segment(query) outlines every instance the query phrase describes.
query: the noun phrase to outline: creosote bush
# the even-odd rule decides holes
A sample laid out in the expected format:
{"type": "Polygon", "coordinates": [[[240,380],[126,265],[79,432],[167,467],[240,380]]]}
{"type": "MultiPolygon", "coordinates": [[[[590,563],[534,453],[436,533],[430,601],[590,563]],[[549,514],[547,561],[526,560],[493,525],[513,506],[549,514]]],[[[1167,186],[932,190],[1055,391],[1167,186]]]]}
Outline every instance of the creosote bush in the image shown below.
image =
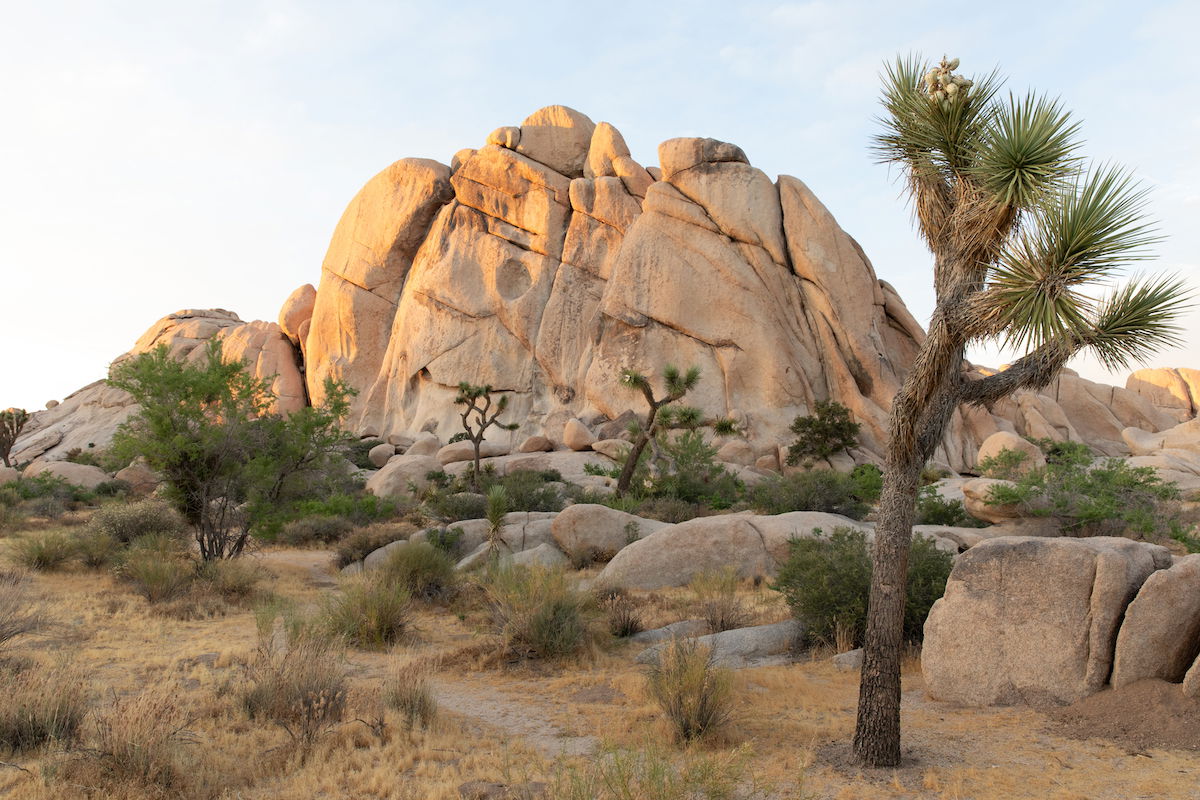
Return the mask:
{"type": "Polygon", "coordinates": [[[457,588],[458,578],[454,560],[443,550],[427,542],[410,542],[406,545],[398,547],[392,552],[380,571],[382,580],[402,587],[409,592],[412,598],[426,602],[440,602],[452,597],[457,588]]]}
{"type": "Polygon", "coordinates": [[[595,638],[591,626],[593,611],[589,598],[573,589],[562,572],[535,566],[529,567],[500,563],[491,568],[485,578],[485,586],[497,630],[503,637],[509,654],[518,658],[547,659],[564,658],[579,652],[595,638]]]}
{"type": "MultiPolygon", "coordinates": [[[[828,538],[795,539],[790,544],[790,554],[772,587],[784,595],[796,618],[805,624],[805,636],[809,641],[833,644],[840,639],[856,647],[861,645],[865,629],[871,574],[871,559],[864,532],[839,526],[828,538]]],[[[914,535],[910,551],[904,622],[905,641],[919,643],[923,637],[923,625],[933,603],[944,593],[946,581],[953,565],[952,556],[936,548],[932,539],[914,535]]]]}
{"type": "Polygon", "coordinates": [[[732,674],[729,670],[715,665],[711,651],[689,638],[671,640],[659,651],[657,661],[647,670],[647,691],[664,712],[677,742],[687,743],[712,734],[728,722],[732,715],[732,674]]]}
{"type": "Polygon", "coordinates": [[[772,515],[798,511],[817,511],[838,514],[855,519],[862,519],[870,509],[869,503],[875,499],[871,494],[873,484],[868,480],[860,480],[850,475],[827,469],[813,469],[808,471],[769,478],[750,488],[747,493],[747,502],[758,511],[772,515]]]}
{"type": "Polygon", "coordinates": [[[306,749],[345,717],[348,698],[348,684],[341,644],[298,620],[285,618],[276,626],[274,614],[268,612],[260,616],[259,645],[246,666],[245,681],[238,694],[242,707],[250,718],[273,722],[285,730],[295,743],[306,749]]]}
{"type": "Polygon", "coordinates": [[[751,620],[751,615],[736,593],[739,581],[736,571],[730,566],[720,570],[701,573],[695,576],[689,585],[696,597],[700,615],[707,623],[712,634],[747,626],[751,620]]]}
{"type": "Polygon", "coordinates": [[[71,538],[60,531],[47,531],[26,534],[14,542],[11,549],[11,557],[19,565],[35,571],[52,571],[64,567],[75,554],[75,545],[71,538]]]}
{"type": "Polygon", "coordinates": [[[157,534],[182,537],[186,531],[186,525],[181,515],[165,502],[155,499],[147,499],[132,503],[113,503],[103,506],[94,513],[85,527],[85,533],[108,536],[122,546],[127,546],[148,535],[157,534]]]}
{"type": "Polygon", "coordinates": [[[351,577],[342,581],[340,593],[326,597],[320,616],[320,626],[328,636],[342,638],[347,644],[365,649],[383,650],[401,640],[407,634],[411,618],[411,595],[407,588],[376,572],[351,577]]]}

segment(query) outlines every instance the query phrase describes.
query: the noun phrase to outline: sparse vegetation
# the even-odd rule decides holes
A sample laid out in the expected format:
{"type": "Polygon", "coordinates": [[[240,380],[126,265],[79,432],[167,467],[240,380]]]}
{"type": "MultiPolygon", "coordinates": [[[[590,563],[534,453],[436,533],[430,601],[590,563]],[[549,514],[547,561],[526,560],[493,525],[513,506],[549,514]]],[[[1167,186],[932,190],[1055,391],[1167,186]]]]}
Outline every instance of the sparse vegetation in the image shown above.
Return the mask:
{"type": "Polygon", "coordinates": [[[839,514],[854,519],[862,519],[870,509],[869,501],[865,499],[873,489],[871,482],[857,479],[848,474],[826,469],[813,470],[768,478],[747,490],[748,503],[757,510],[766,514],[778,514],[796,511],[816,511],[839,514]]]}
{"type": "Polygon", "coordinates": [[[180,515],[165,502],[154,498],[130,503],[112,503],[99,508],[89,520],[85,528],[85,533],[107,536],[122,546],[128,546],[149,535],[182,536],[186,533],[186,524],[180,515]]]}
{"type": "Polygon", "coordinates": [[[619,638],[626,638],[641,632],[644,628],[641,612],[632,598],[623,590],[615,588],[603,589],[597,593],[599,606],[604,613],[609,633],[613,636],[619,638]]]}
{"type": "Polygon", "coordinates": [[[31,570],[40,571],[51,571],[64,567],[75,554],[75,544],[69,536],[59,529],[39,532],[31,532],[15,540],[11,550],[12,557],[17,564],[31,570]]]}
{"type": "Polygon", "coordinates": [[[382,692],[382,700],[384,707],[400,714],[407,729],[428,729],[437,718],[438,706],[429,680],[431,672],[429,668],[411,664],[407,665],[394,664],[385,680],[382,692]]]}
{"type": "Polygon", "coordinates": [[[413,526],[407,523],[383,523],[355,530],[336,544],[337,567],[344,567],[362,560],[373,551],[394,541],[408,538],[414,531],[413,526]]]}
{"type": "Polygon", "coordinates": [[[746,626],[751,621],[751,615],[737,594],[739,580],[736,572],[731,566],[721,570],[701,573],[694,577],[689,585],[696,597],[699,607],[699,614],[708,624],[710,633],[716,633],[746,626]]]}
{"type": "Polygon", "coordinates": [[[481,469],[480,449],[487,430],[493,426],[501,430],[516,430],[519,426],[515,423],[500,423],[499,418],[507,408],[508,394],[498,393],[498,397],[493,404],[493,388],[489,385],[474,385],[467,382],[461,382],[454,403],[464,407],[460,415],[466,439],[471,442],[473,449],[473,469],[471,473],[472,489],[477,493],[481,491],[479,480],[481,469]]]}
{"type": "Polygon", "coordinates": [[[7,665],[0,665],[0,694],[4,699],[0,706],[0,751],[18,753],[32,750],[47,744],[69,745],[77,737],[86,712],[87,696],[85,684],[76,670],[64,665],[48,668],[34,667],[14,669],[7,665]]]}
{"type": "Polygon", "coordinates": [[[559,659],[579,653],[595,636],[591,628],[593,611],[587,597],[570,587],[563,572],[537,567],[525,567],[501,563],[492,568],[486,578],[485,587],[491,604],[495,627],[504,639],[507,651],[515,657],[537,659],[559,659]]]}
{"type": "Polygon", "coordinates": [[[383,581],[402,587],[415,599],[426,602],[442,602],[453,596],[458,584],[458,575],[455,569],[455,562],[441,549],[428,542],[411,542],[406,545],[397,547],[389,556],[380,571],[383,581]]]}
{"type": "Polygon", "coordinates": [[[672,639],[659,650],[657,661],[647,670],[647,691],[651,698],[660,706],[670,725],[672,733],[677,742],[686,743],[714,734],[731,719],[733,710],[732,699],[732,675],[730,670],[715,665],[712,652],[692,639],[672,639]]]}
{"type": "Polygon", "coordinates": [[[330,636],[339,638],[355,647],[377,650],[384,649],[402,639],[408,633],[411,617],[411,596],[408,588],[376,572],[353,576],[342,581],[340,593],[327,596],[320,615],[320,628],[330,636]]]}

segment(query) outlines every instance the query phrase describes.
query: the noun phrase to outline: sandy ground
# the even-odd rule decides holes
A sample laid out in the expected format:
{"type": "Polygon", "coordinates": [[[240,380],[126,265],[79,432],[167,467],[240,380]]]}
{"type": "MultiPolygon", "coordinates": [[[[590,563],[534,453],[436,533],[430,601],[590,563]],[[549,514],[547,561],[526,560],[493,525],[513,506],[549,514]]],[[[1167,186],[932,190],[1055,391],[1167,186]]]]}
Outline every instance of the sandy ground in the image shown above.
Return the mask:
{"type": "MultiPolygon", "coordinates": [[[[1200,755],[1181,740],[1169,749],[1122,737],[1084,716],[1025,709],[962,709],[928,699],[914,663],[906,669],[903,700],[905,764],[897,770],[863,770],[848,754],[857,694],[857,674],[836,671],[825,654],[791,664],[742,670],[736,675],[737,709],[734,723],[720,739],[680,755],[683,759],[749,752],[749,770],[769,798],[945,798],[949,800],[1132,800],[1136,798],[1200,798],[1200,755]],[[1086,738],[1090,725],[1103,737],[1086,738]]],[[[506,663],[488,655],[495,650],[481,616],[452,609],[421,609],[412,639],[391,653],[349,652],[347,659],[354,685],[369,693],[398,661],[437,663],[433,683],[443,716],[435,732],[378,743],[351,722],[303,764],[271,768],[271,757],[262,757],[263,774],[223,796],[245,798],[317,797],[452,798],[465,780],[542,780],[560,764],[592,757],[603,747],[638,747],[670,740],[658,709],[646,698],[633,644],[600,649],[577,662],[560,665],[506,663]]],[[[282,733],[237,721],[226,700],[241,674],[239,665],[256,644],[255,618],[248,609],[187,622],[162,616],[109,575],[70,571],[33,576],[33,587],[56,622],[50,633],[19,648],[38,659],[69,658],[84,671],[97,699],[166,683],[199,708],[211,710],[212,727],[202,745],[243,757],[244,752],[270,753],[283,743],[282,733]]],[[[253,556],[270,576],[265,587],[302,605],[314,605],[335,586],[330,553],[313,550],[268,550],[253,556]]],[[[0,768],[0,798],[76,796],[38,776],[55,755],[12,759],[31,772],[0,768]]],[[[639,599],[656,624],[682,618],[688,612],[685,593],[657,593],[639,599]]],[[[768,591],[746,587],[746,598],[760,622],[774,621],[787,611],[768,591]]]]}

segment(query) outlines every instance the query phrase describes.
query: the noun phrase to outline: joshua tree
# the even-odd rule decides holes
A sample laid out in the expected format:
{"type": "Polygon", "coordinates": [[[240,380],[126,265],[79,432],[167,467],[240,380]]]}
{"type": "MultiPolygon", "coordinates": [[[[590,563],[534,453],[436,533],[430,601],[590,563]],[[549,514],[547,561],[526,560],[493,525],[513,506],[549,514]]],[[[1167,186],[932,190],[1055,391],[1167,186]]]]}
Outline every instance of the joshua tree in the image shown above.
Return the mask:
{"type": "Polygon", "coordinates": [[[0,458],[6,467],[11,467],[10,454],[18,436],[21,432],[29,417],[28,413],[24,409],[11,408],[0,412],[0,458]]]}
{"type": "Polygon", "coordinates": [[[1122,368],[1179,339],[1177,322],[1187,292],[1177,277],[1139,278],[1095,296],[1129,262],[1147,258],[1146,247],[1158,239],[1144,215],[1146,195],[1125,171],[1111,166],[1086,167],[1078,156],[1077,125],[1058,102],[1034,95],[999,97],[1001,81],[995,72],[974,82],[954,73],[958,58],[930,67],[912,56],[887,67],[883,80],[883,131],[874,140],[881,161],[901,167],[921,233],[933,255],[936,302],[926,338],[892,404],[883,488],[878,512],[870,601],[854,751],[869,766],[894,766],[900,762],[900,652],[905,604],[905,581],[920,471],[934,452],[955,409],[961,404],[988,406],[1018,390],[1045,387],[1074,354],[1089,348],[1108,368],[1122,368]],[[980,340],[996,340],[1027,353],[1005,370],[979,380],[969,380],[962,368],[966,344],[980,340]]]}
{"type": "Polygon", "coordinates": [[[654,441],[660,430],[687,428],[692,429],[707,425],[722,433],[732,432],[734,425],[730,420],[705,420],[699,409],[688,406],[666,407],[681,399],[696,386],[700,377],[699,367],[690,367],[685,374],[673,365],[667,365],[662,372],[667,394],[660,398],[655,398],[648,377],[633,370],[624,370],[620,379],[624,386],[641,391],[649,407],[645,422],[637,421],[630,427],[635,439],[618,479],[616,493],[619,497],[628,490],[642,455],[647,445],[654,441]]]}
{"type": "Polygon", "coordinates": [[[515,430],[520,426],[515,423],[510,424],[498,423],[498,417],[507,409],[508,395],[500,395],[493,406],[492,389],[490,385],[477,386],[461,381],[455,403],[464,406],[461,417],[467,440],[471,441],[473,446],[473,459],[472,488],[478,493],[480,486],[479,479],[481,468],[480,449],[486,430],[490,427],[495,426],[503,430],[515,430]]]}

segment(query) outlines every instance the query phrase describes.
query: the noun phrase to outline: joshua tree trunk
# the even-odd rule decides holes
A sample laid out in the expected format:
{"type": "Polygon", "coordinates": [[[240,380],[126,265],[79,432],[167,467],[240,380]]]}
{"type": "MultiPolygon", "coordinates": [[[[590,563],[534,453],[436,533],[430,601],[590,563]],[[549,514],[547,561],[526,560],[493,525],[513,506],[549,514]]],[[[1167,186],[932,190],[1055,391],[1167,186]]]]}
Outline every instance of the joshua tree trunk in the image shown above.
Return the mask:
{"type": "Polygon", "coordinates": [[[617,496],[621,496],[628,490],[641,456],[650,439],[654,436],[654,425],[658,409],[652,401],[646,425],[638,436],[627,457],[617,482],[616,491],[617,496]]]}

